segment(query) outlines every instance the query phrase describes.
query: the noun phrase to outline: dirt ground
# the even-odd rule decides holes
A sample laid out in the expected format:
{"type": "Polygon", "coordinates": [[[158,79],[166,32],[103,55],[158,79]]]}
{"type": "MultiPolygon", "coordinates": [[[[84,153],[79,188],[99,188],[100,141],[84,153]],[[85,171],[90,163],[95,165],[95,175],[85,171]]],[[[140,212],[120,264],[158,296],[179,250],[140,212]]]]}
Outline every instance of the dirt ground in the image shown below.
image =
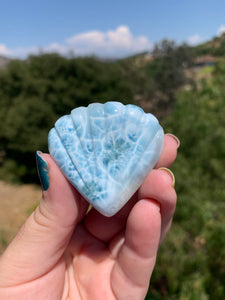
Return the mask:
{"type": "Polygon", "coordinates": [[[33,209],[37,204],[40,199],[41,195],[41,188],[36,185],[14,185],[1,181],[0,182],[0,254],[6,246],[12,239],[33,209]]]}

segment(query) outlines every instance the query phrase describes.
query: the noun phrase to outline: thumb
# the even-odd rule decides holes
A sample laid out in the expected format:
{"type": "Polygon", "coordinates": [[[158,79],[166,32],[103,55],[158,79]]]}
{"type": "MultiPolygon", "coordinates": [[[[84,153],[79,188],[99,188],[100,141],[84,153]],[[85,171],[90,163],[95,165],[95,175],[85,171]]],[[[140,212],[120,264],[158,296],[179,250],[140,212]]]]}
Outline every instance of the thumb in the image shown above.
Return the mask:
{"type": "Polygon", "coordinates": [[[17,284],[21,284],[35,279],[45,274],[55,266],[62,256],[70,240],[72,234],[76,225],[85,214],[88,204],[72,186],[63,175],[49,154],[42,154],[39,150],[36,154],[38,170],[43,189],[43,194],[39,205],[22,227],[17,235],[0,258],[0,281],[2,285],[9,286],[17,284]]]}

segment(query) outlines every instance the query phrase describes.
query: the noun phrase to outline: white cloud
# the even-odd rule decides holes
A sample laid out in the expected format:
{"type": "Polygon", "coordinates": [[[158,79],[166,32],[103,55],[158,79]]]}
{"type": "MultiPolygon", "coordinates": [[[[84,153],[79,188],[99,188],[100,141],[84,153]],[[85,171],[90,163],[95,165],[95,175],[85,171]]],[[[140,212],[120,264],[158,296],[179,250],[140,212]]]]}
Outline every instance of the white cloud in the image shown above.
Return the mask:
{"type": "Polygon", "coordinates": [[[218,37],[219,36],[223,34],[224,32],[225,34],[225,25],[222,25],[218,28],[217,33],[218,37]]]}
{"type": "Polygon", "coordinates": [[[191,36],[187,39],[187,43],[193,46],[194,46],[202,42],[203,42],[203,38],[199,35],[197,34],[195,34],[191,36]]]}
{"type": "Polygon", "coordinates": [[[86,32],[81,34],[75,35],[72,37],[66,40],[67,43],[71,45],[86,46],[91,45],[92,47],[103,43],[104,41],[104,34],[98,31],[89,31],[91,32],[86,32]]]}
{"type": "Polygon", "coordinates": [[[0,44],[0,55],[3,55],[11,57],[17,57],[24,58],[30,54],[47,53],[56,52],[65,55],[72,52],[76,55],[96,55],[96,56],[113,58],[117,57],[121,57],[148,50],[152,49],[152,46],[147,37],[143,36],[134,36],[128,27],[124,25],[120,25],[114,30],[110,30],[105,32],[101,31],[90,31],[78,34],[71,37],[65,40],[65,42],[61,44],[57,43],[53,43],[49,45],[40,47],[36,46],[30,47],[23,47],[11,49],[7,48],[6,45],[0,44]]]}
{"type": "Polygon", "coordinates": [[[129,28],[129,27],[123,25],[118,27],[114,30],[110,30],[105,32],[99,31],[91,31],[82,33],[74,36],[70,38],[66,41],[71,48],[75,53],[80,55],[95,54],[101,56],[108,56],[117,57],[132,54],[138,52],[149,50],[153,47],[146,37],[142,36],[134,37],[129,28]]]}
{"type": "Polygon", "coordinates": [[[152,46],[146,37],[142,36],[135,37],[127,26],[118,26],[115,30],[111,30],[106,32],[98,31],[91,31],[76,35],[70,38],[66,41],[70,46],[74,50],[75,54],[83,55],[90,54],[95,54],[101,56],[110,56],[115,57],[132,54],[138,52],[149,50],[153,47],[152,46]]]}
{"type": "Polygon", "coordinates": [[[56,52],[62,54],[67,54],[68,50],[64,45],[61,45],[57,43],[53,43],[48,46],[41,49],[41,51],[47,53],[45,52],[49,53],[56,52]]]}
{"type": "Polygon", "coordinates": [[[11,56],[16,57],[24,58],[29,55],[33,54],[34,55],[38,54],[40,52],[40,48],[38,47],[32,46],[34,47],[19,47],[11,50],[11,56]]]}
{"type": "Polygon", "coordinates": [[[8,47],[3,44],[0,44],[0,55],[10,57],[17,58],[15,57],[24,58],[28,55],[31,54],[38,54],[40,51],[41,50],[37,47],[26,47],[28,48],[18,47],[13,49],[9,49],[8,47]]]}
{"type": "Polygon", "coordinates": [[[5,56],[10,56],[11,55],[11,51],[3,44],[0,44],[0,55],[5,56]]]}

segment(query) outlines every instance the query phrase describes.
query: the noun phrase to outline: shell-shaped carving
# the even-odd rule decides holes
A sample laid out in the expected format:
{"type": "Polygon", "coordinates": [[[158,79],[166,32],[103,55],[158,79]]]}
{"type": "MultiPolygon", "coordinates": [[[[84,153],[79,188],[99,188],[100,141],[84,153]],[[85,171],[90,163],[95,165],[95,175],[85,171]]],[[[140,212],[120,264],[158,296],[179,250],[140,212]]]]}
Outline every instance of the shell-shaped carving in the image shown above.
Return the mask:
{"type": "Polygon", "coordinates": [[[124,105],[119,102],[108,102],[104,104],[96,103],[91,104],[87,107],[80,107],[72,110],[70,115],[66,115],[57,120],[54,128],[50,129],[48,141],[50,154],[68,179],[85,198],[92,205],[105,216],[112,216],[122,208],[143,182],[147,175],[154,166],[159,158],[163,147],[164,135],[163,130],[158,121],[152,114],[146,113],[140,108],[134,105],[124,105]]]}

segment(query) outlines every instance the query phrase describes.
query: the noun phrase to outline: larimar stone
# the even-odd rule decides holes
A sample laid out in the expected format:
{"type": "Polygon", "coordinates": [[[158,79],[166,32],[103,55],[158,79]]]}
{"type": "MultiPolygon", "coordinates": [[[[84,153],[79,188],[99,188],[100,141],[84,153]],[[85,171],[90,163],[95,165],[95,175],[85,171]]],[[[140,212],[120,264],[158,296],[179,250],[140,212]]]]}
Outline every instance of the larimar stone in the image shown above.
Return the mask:
{"type": "Polygon", "coordinates": [[[87,107],[80,107],[72,110],[70,115],[66,115],[57,120],[54,128],[50,129],[48,140],[50,154],[58,165],[67,178],[72,184],[86,199],[92,206],[105,216],[112,216],[120,210],[141,185],[146,177],[158,160],[163,148],[164,136],[163,130],[158,121],[151,113],[145,113],[140,107],[133,105],[124,105],[119,102],[108,102],[104,104],[96,103],[91,104],[87,107]]]}

